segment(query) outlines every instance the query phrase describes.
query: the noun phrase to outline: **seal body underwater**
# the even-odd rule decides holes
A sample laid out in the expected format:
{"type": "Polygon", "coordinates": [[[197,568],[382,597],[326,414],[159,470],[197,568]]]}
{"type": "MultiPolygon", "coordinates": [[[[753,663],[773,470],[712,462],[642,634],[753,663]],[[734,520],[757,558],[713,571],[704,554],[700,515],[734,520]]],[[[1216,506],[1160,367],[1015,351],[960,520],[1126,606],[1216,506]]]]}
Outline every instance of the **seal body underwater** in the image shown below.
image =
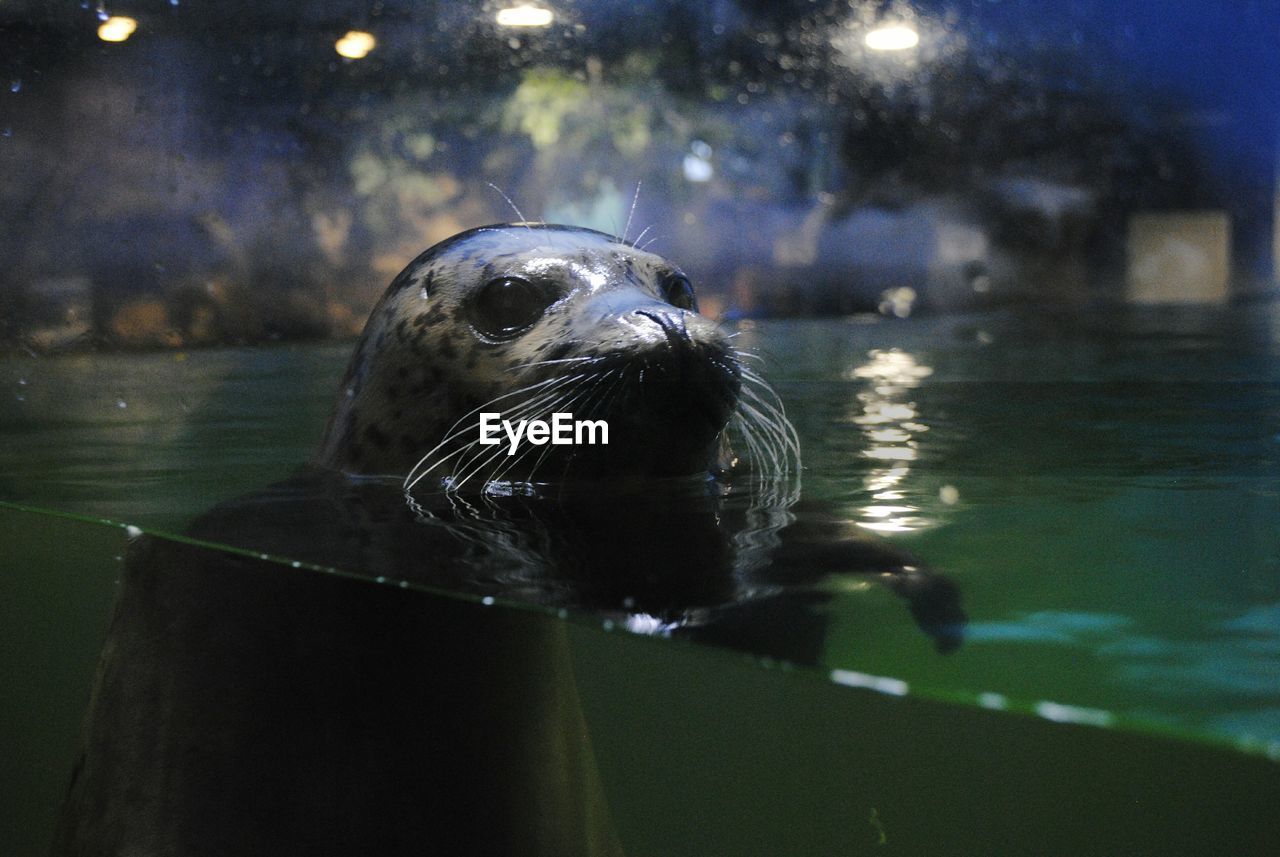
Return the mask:
{"type": "MultiPolygon", "coordinates": [[[[664,259],[605,234],[582,228],[533,224],[484,226],[459,234],[422,253],[393,282],[373,311],[352,358],[315,463],[351,474],[409,476],[410,484],[464,490],[496,482],[635,480],[689,476],[716,469],[722,433],[736,410],[743,387],[756,381],[719,327],[699,313],[688,277],[664,259]],[[608,443],[595,446],[484,445],[479,442],[479,416],[486,411],[525,421],[548,420],[555,412],[607,423],[608,443]]],[[[799,449],[779,409],[757,430],[770,435],[759,440],[782,455],[799,449]]]]}

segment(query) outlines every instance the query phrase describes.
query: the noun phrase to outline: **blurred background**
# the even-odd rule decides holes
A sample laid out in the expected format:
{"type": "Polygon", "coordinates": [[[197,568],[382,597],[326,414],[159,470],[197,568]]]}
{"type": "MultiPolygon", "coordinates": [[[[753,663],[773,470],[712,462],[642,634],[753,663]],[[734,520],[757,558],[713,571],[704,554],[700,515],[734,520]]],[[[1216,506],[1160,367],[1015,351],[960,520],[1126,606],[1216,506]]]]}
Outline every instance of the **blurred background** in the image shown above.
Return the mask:
{"type": "Polygon", "coordinates": [[[827,628],[820,662],[837,676],[887,677],[948,708],[895,709],[890,719],[855,695],[813,702],[817,681],[777,685],[657,649],[645,663],[592,637],[575,644],[575,675],[597,696],[590,726],[619,826],[630,825],[628,853],[672,854],[671,842],[727,842],[718,853],[851,853],[847,835],[883,818],[898,854],[950,825],[975,832],[970,854],[1007,839],[992,824],[1044,834],[1039,852],[1202,853],[1280,853],[1231,843],[1276,838],[1252,757],[1211,763],[1190,741],[1264,757],[1271,795],[1280,747],[1280,231],[1280,3],[1276,0],[505,0],[486,2],[372,0],[0,0],[0,670],[7,692],[0,702],[0,852],[45,853],[64,794],[123,555],[120,531],[65,519],[70,514],[178,533],[209,509],[290,476],[315,448],[355,336],[385,285],[422,250],[462,229],[523,218],[596,227],[668,257],[694,279],[703,311],[724,321],[781,395],[803,447],[805,505],[836,517],[850,534],[894,541],[955,581],[970,619],[963,648],[942,658],[887,588],[836,575],[812,618],[827,628]],[[1029,733],[1025,717],[977,721],[978,707],[1184,737],[1186,752],[1120,753],[1115,731],[1029,733]],[[1102,806],[1113,779],[1088,789],[1071,838],[1053,790],[1094,762],[1135,786],[1133,801],[1102,806]],[[936,764],[938,747],[960,759],[1011,759],[994,778],[936,764]],[[1032,734],[1036,753],[1000,755],[1032,734]],[[671,713],[714,710],[706,724],[671,713]]]}
{"type": "Polygon", "coordinates": [[[114,3],[8,0],[0,4],[0,210],[0,342],[37,353],[85,347],[162,348],[351,336],[388,281],[421,250],[463,228],[520,218],[586,225],[636,241],[682,265],[700,288],[705,312],[723,318],[945,312],[1006,304],[1225,303],[1275,295],[1280,107],[1280,7],[1269,0],[1133,2],[1098,0],[713,0],[501,0],[497,2],[136,0],[114,3]]]}

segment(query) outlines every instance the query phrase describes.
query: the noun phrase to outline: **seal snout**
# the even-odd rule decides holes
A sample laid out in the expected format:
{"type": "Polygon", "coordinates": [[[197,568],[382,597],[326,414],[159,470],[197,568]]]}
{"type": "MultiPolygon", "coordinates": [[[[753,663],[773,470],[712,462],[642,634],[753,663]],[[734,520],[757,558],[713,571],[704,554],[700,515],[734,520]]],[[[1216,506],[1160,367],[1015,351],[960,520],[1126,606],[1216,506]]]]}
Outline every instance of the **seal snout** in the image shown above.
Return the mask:
{"type": "Polygon", "coordinates": [[[734,388],[731,394],[736,395],[737,365],[723,336],[715,325],[697,314],[676,308],[661,307],[632,310],[631,315],[654,323],[661,331],[665,340],[656,340],[650,346],[646,362],[656,373],[657,377],[685,384],[719,386],[727,381],[734,388]]]}
{"type": "Polygon", "coordinates": [[[685,321],[683,311],[670,312],[643,309],[634,311],[634,315],[644,317],[658,324],[666,336],[669,346],[673,348],[692,347],[692,342],[685,321]]]}
{"type": "Polygon", "coordinates": [[[716,434],[722,429],[736,403],[741,381],[737,362],[718,327],[698,314],[675,307],[653,305],[631,310],[628,315],[632,321],[640,323],[655,335],[649,342],[647,352],[631,359],[645,370],[639,374],[634,404],[643,410],[684,426],[687,431],[698,425],[697,433],[716,434]],[[662,337],[657,339],[653,326],[662,331],[662,337]]]}

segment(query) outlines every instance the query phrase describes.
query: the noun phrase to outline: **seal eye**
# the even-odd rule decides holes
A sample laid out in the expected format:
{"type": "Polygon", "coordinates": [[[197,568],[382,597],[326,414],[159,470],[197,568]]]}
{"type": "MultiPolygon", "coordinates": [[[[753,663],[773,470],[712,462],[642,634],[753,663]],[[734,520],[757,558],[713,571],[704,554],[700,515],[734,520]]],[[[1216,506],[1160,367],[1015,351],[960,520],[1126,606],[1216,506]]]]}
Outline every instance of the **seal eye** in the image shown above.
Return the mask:
{"type": "Polygon", "coordinates": [[[662,287],[665,299],[678,309],[696,311],[697,307],[692,285],[687,278],[682,275],[672,275],[664,281],[662,287]]]}
{"type": "Polygon", "coordinates": [[[554,295],[550,290],[523,279],[512,277],[503,277],[486,282],[473,296],[471,307],[471,321],[478,332],[495,339],[506,339],[515,337],[536,322],[554,299],[554,295]]]}

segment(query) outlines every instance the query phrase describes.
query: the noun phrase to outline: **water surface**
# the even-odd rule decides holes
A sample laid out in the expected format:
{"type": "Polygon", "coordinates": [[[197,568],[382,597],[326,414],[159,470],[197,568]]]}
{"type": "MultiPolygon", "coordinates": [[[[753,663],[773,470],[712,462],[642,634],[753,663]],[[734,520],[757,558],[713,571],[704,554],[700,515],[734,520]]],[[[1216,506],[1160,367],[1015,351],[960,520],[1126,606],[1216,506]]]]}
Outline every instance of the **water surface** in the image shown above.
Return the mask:
{"type": "MultiPolygon", "coordinates": [[[[1275,307],[1250,306],[1230,310],[1112,311],[1032,319],[1013,314],[888,321],[874,318],[744,324],[738,343],[758,351],[799,432],[804,453],[804,494],[849,528],[907,548],[958,586],[970,621],[960,650],[940,656],[888,590],[856,574],[827,581],[821,665],[830,675],[853,684],[888,677],[917,694],[1092,722],[1159,727],[1280,756],[1280,360],[1275,307]]],[[[198,352],[7,359],[1,366],[2,498],[176,532],[217,502],[252,491],[293,472],[319,436],[348,349],[342,344],[198,352]]]]}

